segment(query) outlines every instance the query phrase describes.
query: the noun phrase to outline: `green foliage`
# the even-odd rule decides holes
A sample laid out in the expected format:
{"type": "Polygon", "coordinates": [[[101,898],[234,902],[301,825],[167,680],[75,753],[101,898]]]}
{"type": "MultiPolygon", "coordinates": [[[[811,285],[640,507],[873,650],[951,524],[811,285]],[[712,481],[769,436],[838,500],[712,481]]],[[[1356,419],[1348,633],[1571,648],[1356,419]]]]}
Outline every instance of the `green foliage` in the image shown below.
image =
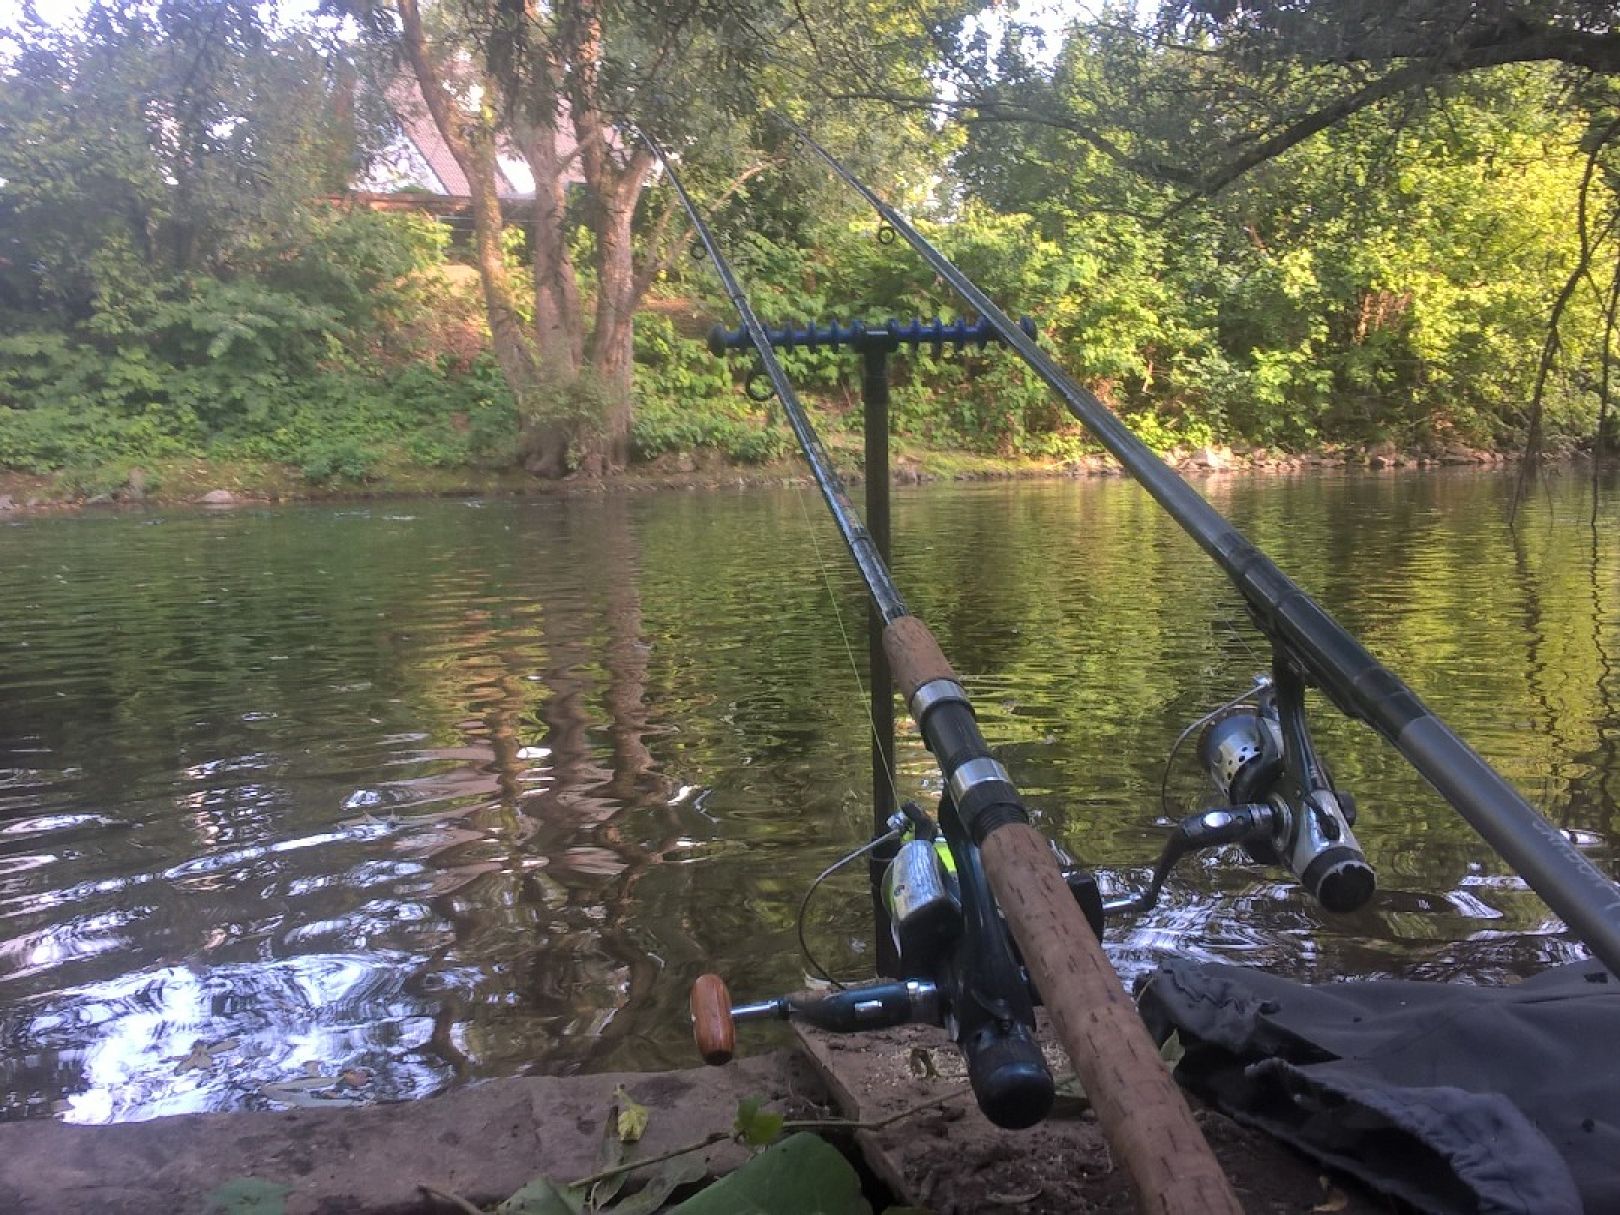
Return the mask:
{"type": "Polygon", "coordinates": [[[0,469],[109,469],[171,456],[255,457],[295,464],[313,481],[360,482],[388,460],[447,467],[512,461],[517,415],[486,358],[439,352],[443,318],[458,311],[454,294],[438,274],[448,245],[444,227],[425,218],[347,209],[314,200],[320,191],[345,184],[354,135],[329,128],[325,61],[300,35],[265,31],[251,7],[231,1],[206,11],[192,4],[94,10],[81,35],[30,25],[17,32],[18,55],[0,70],[0,122],[17,135],[0,145],[0,469]],[[140,112],[142,89],[163,100],[140,112]]]}
{"type": "MultiPolygon", "coordinates": [[[[1408,448],[1507,447],[1520,443],[1550,304],[1576,260],[1582,138],[1605,126],[1545,68],[1512,67],[1481,76],[1427,106],[1369,108],[1268,163],[1209,200],[1166,187],[1131,159],[1132,149],[1172,147],[1207,117],[1174,110],[1179,85],[1204,89],[1214,68],[1185,48],[1157,46],[1116,22],[1076,26],[1050,74],[999,64],[1003,86],[1044,90],[1046,107],[1084,120],[1072,129],[1000,122],[972,126],[954,164],[964,190],[947,177],[908,205],[926,234],[1010,312],[1033,314],[1054,354],[1160,450],[1225,442],[1288,450],[1389,441],[1408,448]],[[1154,99],[1151,114],[1136,106],[1146,89],[1154,99]]],[[[875,242],[871,217],[826,206],[818,212],[763,189],[720,221],[757,311],[771,325],[850,317],[953,315],[960,305],[905,245],[875,242]]],[[[894,422],[900,434],[988,453],[1074,457],[1086,442],[1047,392],[999,349],[942,358],[907,351],[894,359],[894,422]]],[[[1551,433],[1579,440],[1594,430],[1602,290],[1580,290],[1565,317],[1546,419],[1551,433]]],[[[638,447],[649,452],[695,443],[725,444],[726,417],[712,388],[665,377],[656,389],[681,401],[640,426],[638,447]]],[[[858,362],[846,353],[823,351],[784,358],[797,386],[854,419],[858,362]]],[[[670,276],[729,321],[731,309],[701,265],[670,276]]],[[[917,177],[919,162],[856,166],[880,184],[917,177]]],[[[1280,69],[1276,87],[1307,96],[1312,82],[1280,69]]],[[[1614,203],[1593,199],[1594,231],[1614,203]]]]}
{"type": "Polygon", "coordinates": [[[284,1215],[286,1196],[292,1191],[290,1186],[254,1177],[236,1177],[220,1185],[207,1196],[209,1215],[284,1215]]]}
{"type": "Polygon", "coordinates": [[[361,483],[368,479],[379,458],[379,452],[351,437],[316,443],[303,453],[302,472],[306,479],[317,484],[332,482],[361,483]]]}
{"type": "Polygon", "coordinates": [[[496,1215],[578,1215],[584,1208],[586,1196],[582,1188],[577,1186],[562,1186],[544,1177],[529,1182],[496,1207],[496,1215]]]}
{"type": "MultiPolygon", "coordinates": [[[[1023,212],[1062,252],[1073,272],[1042,317],[1062,358],[1160,443],[1206,435],[1285,448],[1390,440],[1407,446],[1508,445],[1519,440],[1550,303],[1575,261],[1583,118],[1553,74],[1540,68],[1500,69],[1426,108],[1391,105],[1363,111],[1251,172],[1216,197],[1189,199],[1121,160],[1147,148],[1179,149],[1194,164],[1204,150],[1186,146],[1186,131],[1202,129],[1208,115],[1185,109],[1216,69],[1209,57],[1135,36],[1126,24],[1105,22],[1073,29],[1039,102],[1076,118],[1074,130],[1000,124],[975,128],[959,164],[974,194],[1005,213],[1023,212]]],[[[1565,341],[1553,421],[1566,433],[1589,434],[1594,414],[1591,367],[1597,303],[1595,292],[1580,299],[1565,341]]],[[[1269,82],[1272,101],[1290,89],[1309,96],[1311,80],[1280,68],[1269,82]]]]}
{"type": "Polygon", "coordinates": [[[635,335],[637,360],[634,370],[636,408],[631,428],[632,452],[637,459],[649,460],[665,453],[712,447],[741,464],[765,463],[784,454],[793,443],[784,427],[762,423],[755,404],[738,391],[724,360],[714,358],[702,341],[678,335],[671,320],[661,312],[646,312],[638,318],[635,335]]]}
{"type": "MultiPolygon", "coordinates": [[[[1045,345],[1158,450],[1226,442],[1292,450],[1338,443],[1507,446],[1520,440],[1550,300],[1575,261],[1582,116],[1544,69],[1504,68],[1413,112],[1367,109],[1264,165],[1215,197],[1192,202],[1121,162],[1132,149],[1165,148],[1207,119],[1175,111],[1176,80],[1205,89],[1219,67],[1106,22],[1073,29],[1050,69],[1019,65],[1013,33],[999,65],[960,22],[973,6],[866,6],[892,61],[879,65],[897,87],[926,88],[925,34],[951,30],[1006,85],[1095,124],[1096,132],[1001,122],[938,130],[920,117],[849,109],[822,119],[823,134],[919,219],[923,231],[1009,311],[1034,317],[1045,345]],[[1153,101],[1124,124],[1139,92],[1153,101]]],[[[516,463],[525,430],[592,436],[614,415],[603,382],[592,373],[511,398],[484,347],[476,303],[446,283],[447,230],[432,220],[347,209],[317,200],[343,187],[358,152],[315,28],[271,27],[248,0],[178,0],[162,6],[96,5],[79,33],[24,22],[0,72],[0,304],[0,467],[30,471],[107,468],[176,455],[285,461],[316,483],[360,483],[397,464],[449,467],[516,463]]],[[[779,130],[725,118],[734,99],[664,117],[692,128],[682,172],[721,199],[713,218],[762,318],[772,324],[957,315],[959,303],[904,244],[874,241],[874,222],[803,162],[722,185],[760,149],[785,152],[779,130]]],[[[894,427],[905,438],[992,455],[1074,459],[1088,442],[1050,393],[1002,348],[901,352],[892,359],[894,427]]],[[[767,463],[792,449],[789,432],[743,390],[751,360],[715,358],[661,306],[636,320],[631,448],[638,460],[705,447],[739,463],[767,463]]],[[[1594,427],[1599,290],[1575,293],[1546,410],[1551,436],[1587,436],[1594,427]]],[[[859,425],[859,360],[846,351],[787,353],[791,378],[830,426],[859,425]]],[[[709,266],[680,257],[658,280],[662,295],[732,323],[709,266]]],[[[569,237],[586,296],[595,290],[590,225],[574,214],[569,237]]],[[[644,242],[668,241],[653,190],[636,223],[644,242]]],[[[717,55],[753,53],[719,28],[705,33],[717,55]]],[[[771,65],[751,61],[766,92],[792,90],[771,65]]],[[[1310,79],[1279,67],[1277,89],[1308,95],[1310,79]]],[[[508,247],[515,280],[530,272],[515,228],[508,247]]],[[[614,33],[632,43],[645,32],[633,22],[614,33]]]]}
{"type": "Polygon", "coordinates": [[[838,1150],[815,1134],[799,1133],[779,1142],[711,1186],[673,1209],[681,1215],[729,1215],[734,1212],[769,1211],[776,1215],[870,1215],[871,1207],[861,1194],[861,1181],[854,1169],[838,1150]]]}
{"type": "Polygon", "coordinates": [[[763,1110],[759,1099],[751,1097],[742,1100],[739,1104],[734,1124],[734,1134],[742,1142],[752,1147],[764,1147],[775,1141],[781,1133],[785,1120],[781,1114],[763,1110]]]}

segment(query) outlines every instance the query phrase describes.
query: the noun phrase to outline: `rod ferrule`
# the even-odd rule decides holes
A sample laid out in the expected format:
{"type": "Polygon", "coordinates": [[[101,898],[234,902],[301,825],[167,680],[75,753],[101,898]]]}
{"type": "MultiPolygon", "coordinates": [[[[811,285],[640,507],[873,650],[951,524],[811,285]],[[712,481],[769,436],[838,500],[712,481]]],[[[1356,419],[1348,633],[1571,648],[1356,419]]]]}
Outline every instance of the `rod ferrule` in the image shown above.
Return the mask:
{"type": "Polygon", "coordinates": [[[980,756],[968,760],[956,767],[951,773],[948,784],[951,799],[961,820],[976,843],[980,843],[994,829],[1012,822],[1028,822],[1028,817],[1021,803],[1018,792],[1004,766],[990,756],[980,756]]]}
{"type": "Polygon", "coordinates": [[[931,710],[944,703],[960,703],[972,711],[972,707],[962,686],[953,679],[937,678],[919,685],[912,694],[908,702],[910,714],[920,729],[931,710]]]}

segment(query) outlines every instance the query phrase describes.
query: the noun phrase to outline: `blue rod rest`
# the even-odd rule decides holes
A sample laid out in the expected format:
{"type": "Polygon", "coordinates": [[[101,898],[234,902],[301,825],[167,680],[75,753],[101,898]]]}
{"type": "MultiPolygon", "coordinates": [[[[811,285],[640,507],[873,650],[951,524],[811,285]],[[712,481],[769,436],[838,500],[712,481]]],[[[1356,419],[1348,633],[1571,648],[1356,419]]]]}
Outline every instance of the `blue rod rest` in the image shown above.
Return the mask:
{"type": "MultiPolygon", "coordinates": [[[[915,319],[904,325],[893,317],[875,327],[856,320],[844,326],[834,322],[823,328],[812,323],[802,328],[791,326],[767,330],[767,337],[772,347],[788,351],[846,347],[862,351],[871,350],[896,351],[903,345],[918,347],[930,344],[937,358],[947,343],[955,345],[959,350],[971,345],[981,348],[1002,340],[990,324],[982,319],[943,322],[936,316],[930,321],[915,319]]],[[[722,356],[728,351],[752,347],[751,340],[743,327],[731,331],[717,324],[709,333],[708,345],[713,355],[722,356]]],[[[1036,335],[1036,325],[1027,315],[1019,320],[1019,327],[1033,339],[1036,335]]]]}

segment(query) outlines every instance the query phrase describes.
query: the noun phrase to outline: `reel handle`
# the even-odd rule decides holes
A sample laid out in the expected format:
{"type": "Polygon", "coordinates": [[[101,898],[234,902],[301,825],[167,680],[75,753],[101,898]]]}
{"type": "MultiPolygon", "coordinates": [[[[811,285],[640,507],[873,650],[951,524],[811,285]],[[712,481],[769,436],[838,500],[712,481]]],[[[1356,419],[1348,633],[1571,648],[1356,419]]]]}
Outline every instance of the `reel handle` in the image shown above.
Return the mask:
{"type": "Polygon", "coordinates": [[[731,1061],[735,1051],[735,1031],[730,994],[724,981],[718,974],[702,974],[694,983],[689,997],[694,1039],[704,1063],[719,1066],[731,1061]]]}

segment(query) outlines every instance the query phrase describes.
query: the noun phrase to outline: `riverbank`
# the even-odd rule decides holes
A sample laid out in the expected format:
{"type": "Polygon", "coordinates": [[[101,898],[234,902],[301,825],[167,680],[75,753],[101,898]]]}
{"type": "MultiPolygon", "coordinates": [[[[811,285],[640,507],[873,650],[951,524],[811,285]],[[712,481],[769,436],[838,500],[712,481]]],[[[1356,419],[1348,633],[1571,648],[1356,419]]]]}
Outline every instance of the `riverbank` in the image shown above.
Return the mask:
{"type": "MultiPolygon", "coordinates": [[[[267,461],[162,460],[140,465],[34,474],[0,470],[0,514],[138,505],[167,506],[186,504],[225,507],[276,502],[471,496],[488,497],[565,496],[665,490],[717,490],[800,483],[808,476],[796,454],[760,464],[738,464],[714,450],[671,453],[605,476],[576,473],[558,480],[543,480],[514,468],[442,468],[412,465],[383,466],[365,480],[310,480],[297,466],[267,461]]],[[[1458,446],[1437,451],[1403,451],[1386,444],[1369,447],[1332,447],[1308,454],[1214,447],[1164,452],[1166,460],[1185,474],[1266,474],[1356,468],[1378,471],[1456,466],[1496,467],[1516,461],[1515,455],[1458,446]]],[[[895,483],[1120,476],[1119,463],[1101,452],[1064,460],[1017,456],[994,456],[897,442],[890,475],[895,483]]],[[[858,436],[834,435],[827,444],[846,479],[857,484],[863,476],[858,436]]]]}
{"type": "MultiPolygon", "coordinates": [[[[1097,1118],[1082,1097],[1066,1095],[1050,1118],[1035,1129],[1012,1133],[994,1127],[972,1106],[959,1075],[918,1077],[896,1049],[917,1035],[938,1047],[941,1031],[913,1027],[820,1044],[818,1062],[791,1050],[747,1058],[720,1069],[497,1079],[410,1102],[368,1105],[306,1097],[292,1109],[177,1115],[105,1126],[77,1126],[46,1119],[0,1124],[0,1204],[17,1215],[72,1215],[92,1209],[129,1215],[431,1215],[454,1211],[562,1211],[528,1187],[539,1177],[565,1182],[619,1169],[628,1174],[626,1209],[651,1210],[636,1194],[664,1178],[663,1193],[683,1198],[759,1158],[744,1139],[769,1140],[778,1119],[784,1134],[807,1128],[837,1146],[847,1161],[824,1149],[815,1169],[781,1174],[750,1203],[716,1197],[703,1210],[754,1210],[759,1200],[791,1201],[812,1188],[830,1211],[928,1210],[948,1215],[1015,1209],[1028,1215],[1050,1215],[1079,1210],[1124,1214],[1138,1207],[1130,1180],[1112,1158],[1097,1118]],[[633,1109],[639,1122],[628,1144],[603,1131],[622,1108],[633,1109]],[[747,1108],[762,1125],[738,1129],[747,1108]],[[529,1201],[505,1202],[522,1189],[529,1201]]],[[[1369,1215],[1383,1205],[1346,1180],[1323,1176],[1313,1163],[1212,1110],[1198,1107],[1197,1118],[1247,1213],[1266,1215],[1313,1210],[1369,1215]]]]}

